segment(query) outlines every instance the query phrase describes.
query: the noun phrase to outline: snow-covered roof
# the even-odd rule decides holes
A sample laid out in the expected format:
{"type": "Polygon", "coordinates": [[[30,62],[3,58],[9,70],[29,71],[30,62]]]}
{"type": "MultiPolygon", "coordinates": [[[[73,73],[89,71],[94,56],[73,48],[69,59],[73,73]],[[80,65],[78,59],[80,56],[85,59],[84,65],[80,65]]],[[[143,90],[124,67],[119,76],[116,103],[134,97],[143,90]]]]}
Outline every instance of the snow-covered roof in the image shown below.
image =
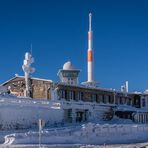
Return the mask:
{"type": "MultiPolygon", "coordinates": [[[[11,81],[17,78],[25,79],[24,78],[24,76],[18,76],[18,75],[14,77],[1,84],[2,85],[6,84],[11,81]]],[[[44,81],[52,83],[53,81],[52,80],[39,78],[31,77],[31,79],[42,81],[44,81]]]]}
{"type": "Polygon", "coordinates": [[[54,82],[52,80],[40,78],[31,77],[31,79],[39,80],[43,81],[54,82]]]}
{"type": "MultiPolygon", "coordinates": [[[[105,91],[109,92],[114,93],[114,91],[110,89],[103,88],[99,87],[91,87],[83,85],[73,85],[61,83],[58,83],[58,85],[67,86],[71,87],[75,87],[84,89],[97,90],[105,91]]],[[[118,91],[115,92],[118,93],[118,91]]]]}

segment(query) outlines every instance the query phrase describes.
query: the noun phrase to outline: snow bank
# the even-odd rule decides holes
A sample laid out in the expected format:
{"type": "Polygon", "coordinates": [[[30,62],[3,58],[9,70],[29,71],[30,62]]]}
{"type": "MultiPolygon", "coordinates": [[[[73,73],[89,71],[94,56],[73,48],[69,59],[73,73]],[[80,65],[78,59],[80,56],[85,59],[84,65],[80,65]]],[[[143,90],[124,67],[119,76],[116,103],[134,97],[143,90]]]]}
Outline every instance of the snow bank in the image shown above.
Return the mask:
{"type": "MultiPolygon", "coordinates": [[[[107,144],[132,143],[143,142],[147,141],[148,137],[148,125],[144,125],[120,124],[107,124],[101,125],[99,124],[89,123],[81,126],[77,126],[61,128],[54,128],[42,131],[41,142],[43,144],[94,144],[102,144],[106,143],[107,144]]],[[[23,133],[18,133],[5,136],[5,144],[37,144],[39,136],[38,132],[29,131],[31,132],[23,133]]]]}
{"type": "Polygon", "coordinates": [[[46,126],[53,125],[56,123],[62,123],[63,119],[63,115],[64,113],[62,109],[60,109],[60,104],[58,104],[55,102],[50,101],[46,101],[27,99],[12,97],[4,95],[0,95],[0,130],[11,129],[15,129],[34,128],[38,126],[38,121],[39,119],[43,119],[45,122],[46,126]]]}

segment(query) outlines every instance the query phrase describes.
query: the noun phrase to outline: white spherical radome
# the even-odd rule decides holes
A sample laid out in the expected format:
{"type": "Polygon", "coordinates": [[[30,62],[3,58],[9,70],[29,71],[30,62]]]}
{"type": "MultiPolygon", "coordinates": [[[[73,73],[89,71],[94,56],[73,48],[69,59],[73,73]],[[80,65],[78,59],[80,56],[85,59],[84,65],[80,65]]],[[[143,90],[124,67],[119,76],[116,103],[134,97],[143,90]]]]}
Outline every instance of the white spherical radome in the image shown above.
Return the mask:
{"type": "Polygon", "coordinates": [[[74,70],[75,69],[71,62],[72,61],[70,61],[66,62],[63,66],[63,70],[74,70]]]}

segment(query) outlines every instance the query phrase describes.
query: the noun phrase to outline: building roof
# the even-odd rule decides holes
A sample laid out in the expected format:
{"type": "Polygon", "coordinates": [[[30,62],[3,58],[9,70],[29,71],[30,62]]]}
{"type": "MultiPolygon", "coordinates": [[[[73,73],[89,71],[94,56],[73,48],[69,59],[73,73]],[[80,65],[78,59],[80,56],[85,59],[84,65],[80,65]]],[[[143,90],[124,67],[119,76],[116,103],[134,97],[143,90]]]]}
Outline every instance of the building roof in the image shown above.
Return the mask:
{"type": "MultiPolygon", "coordinates": [[[[25,77],[23,76],[18,76],[18,75],[8,80],[1,84],[2,85],[4,85],[13,80],[18,79],[16,78],[21,79],[23,80],[25,77]]],[[[31,79],[35,80],[44,81],[52,83],[53,81],[52,80],[39,78],[31,77],[31,79]]]]}

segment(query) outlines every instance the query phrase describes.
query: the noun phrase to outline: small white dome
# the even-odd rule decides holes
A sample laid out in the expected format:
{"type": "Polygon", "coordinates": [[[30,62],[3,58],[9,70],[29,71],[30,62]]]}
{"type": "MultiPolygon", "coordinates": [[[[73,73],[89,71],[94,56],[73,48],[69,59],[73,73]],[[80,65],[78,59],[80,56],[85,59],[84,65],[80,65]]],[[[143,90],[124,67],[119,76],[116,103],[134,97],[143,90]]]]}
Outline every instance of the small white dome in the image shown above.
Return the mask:
{"type": "Polygon", "coordinates": [[[71,62],[70,61],[66,62],[63,66],[63,70],[74,70],[75,69],[71,62]]]}

